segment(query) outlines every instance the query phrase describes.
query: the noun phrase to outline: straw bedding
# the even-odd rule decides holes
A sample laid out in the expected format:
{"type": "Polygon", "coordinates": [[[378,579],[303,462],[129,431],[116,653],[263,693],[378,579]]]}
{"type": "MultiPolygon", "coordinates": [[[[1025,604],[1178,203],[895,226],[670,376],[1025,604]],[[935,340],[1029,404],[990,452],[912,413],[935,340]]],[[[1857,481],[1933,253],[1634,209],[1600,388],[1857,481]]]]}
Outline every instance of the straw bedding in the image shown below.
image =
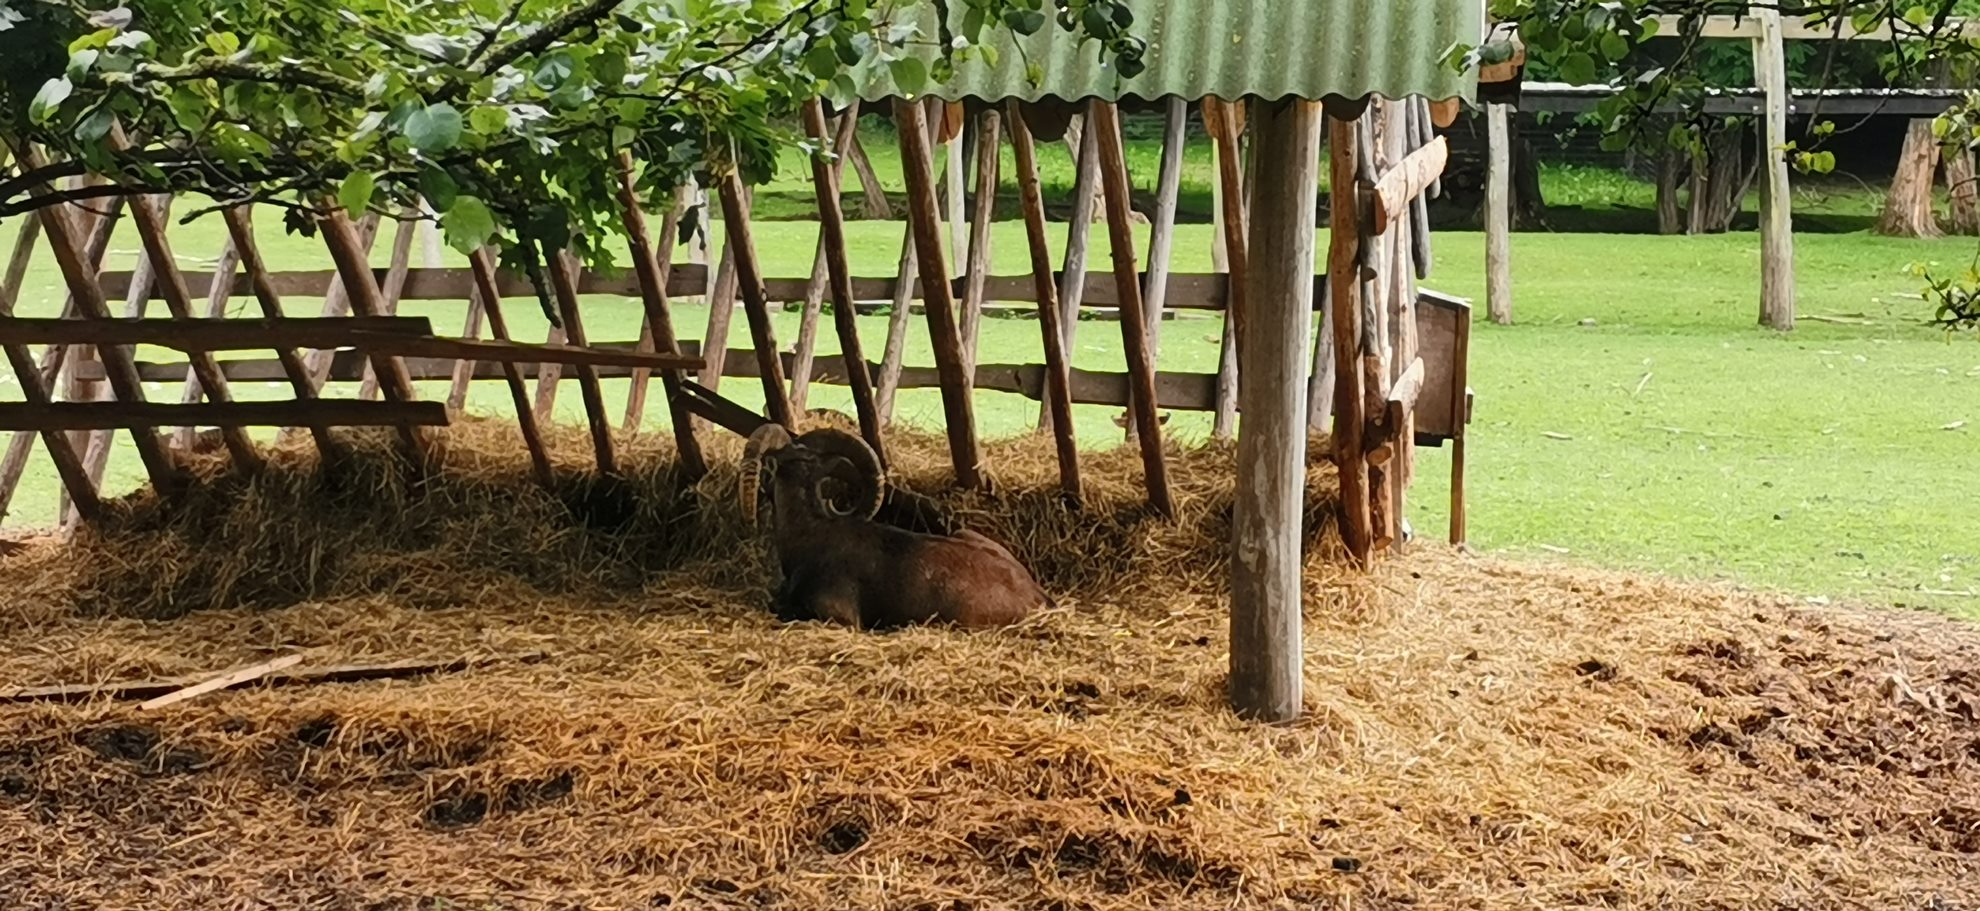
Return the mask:
{"type": "MultiPolygon", "coordinates": [[[[492,664],[413,680],[234,690],[151,712],[111,703],[0,705],[0,901],[33,907],[1038,909],[1639,907],[1975,909],[1980,897],[1980,634],[1950,620],[1798,605],[1783,598],[1608,573],[1522,566],[1428,547],[1360,576],[1336,568],[1323,520],[1308,563],[1306,721],[1278,728],[1238,722],[1223,705],[1227,622],[1220,592],[1231,495],[1229,450],[1177,451],[1172,470],[1183,515],[1170,525],[1142,513],[1133,452],[1091,455],[1086,513],[1058,508],[1048,445],[1028,440],[990,449],[996,493],[946,496],[972,525],[1008,540],[1064,605],[1009,631],[866,634],[814,624],[781,626],[763,612],[761,560],[734,507],[732,468],[683,491],[661,443],[628,440],[625,464],[659,466],[604,487],[574,479],[553,495],[534,488],[502,429],[468,423],[419,477],[365,454],[325,479],[299,451],[252,485],[211,476],[176,513],[137,498],[105,529],[0,555],[0,686],[212,673],[299,649],[310,664],[480,655],[492,664]]],[[[946,461],[939,441],[907,438],[894,453],[906,483],[938,492],[946,461]]],[[[1333,478],[1317,468],[1309,490],[1317,520],[1333,478]]]]}

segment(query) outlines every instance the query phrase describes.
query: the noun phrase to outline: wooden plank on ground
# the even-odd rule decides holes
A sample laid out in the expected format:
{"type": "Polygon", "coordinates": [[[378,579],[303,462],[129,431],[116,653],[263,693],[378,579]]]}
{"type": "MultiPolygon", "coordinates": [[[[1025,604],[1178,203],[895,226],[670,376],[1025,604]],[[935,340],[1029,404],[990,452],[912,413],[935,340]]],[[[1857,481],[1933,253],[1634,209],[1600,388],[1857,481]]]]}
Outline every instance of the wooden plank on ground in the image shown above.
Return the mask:
{"type": "Polygon", "coordinates": [[[244,684],[300,663],[304,657],[300,654],[290,654],[244,668],[180,689],[150,699],[137,706],[140,711],[156,710],[193,699],[210,693],[244,684]]]}
{"type": "MultiPolygon", "coordinates": [[[[286,669],[267,674],[259,679],[259,684],[270,687],[363,682],[459,672],[506,661],[533,663],[548,657],[544,652],[533,652],[506,658],[408,659],[384,662],[286,669]]],[[[0,688],[0,703],[48,702],[77,703],[101,698],[115,700],[146,699],[167,694],[199,682],[198,678],[176,677],[163,679],[0,688]]]]}

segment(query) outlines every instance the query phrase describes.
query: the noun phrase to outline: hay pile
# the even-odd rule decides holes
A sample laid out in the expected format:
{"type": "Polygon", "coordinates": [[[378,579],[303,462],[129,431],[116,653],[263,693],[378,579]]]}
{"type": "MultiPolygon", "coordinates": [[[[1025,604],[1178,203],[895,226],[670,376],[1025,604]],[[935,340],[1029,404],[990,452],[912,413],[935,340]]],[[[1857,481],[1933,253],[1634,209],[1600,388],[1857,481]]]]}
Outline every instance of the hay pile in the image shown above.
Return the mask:
{"type": "MultiPolygon", "coordinates": [[[[125,704],[0,706],[0,900],[79,907],[1030,909],[1395,907],[1974,908],[1980,878],[1980,634],[1948,620],[1799,607],[1786,600],[1603,573],[1530,568],[1432,550],[1353,577],[1315,556],[1309,573],[1307,721],[1276,729],[1237,722],[1224,708],[1225,614],[1219,592],[1229,499],[1228,451],[1181,453],[1172,470],[1186,513],[1172,526],[1141,514],[1132,452],[1094,456],[1089,512],[1071,518],[1051,507],[1049,447],[1017,442],[991,451],[1000,492],[955,499],[975,524],[1008,538],[1067,605],[1008,632],[863,634],[817,625],[781,626],[759,611],[761,573],[720,476],[697,496],[659,469],[616,486],[540,494],[484,428],[459,432],[440,470],[418,487],[373,464],[332,483],[278,475],[176,521],[139,502],[110,531],[0,559],[0,686],[212,672],[300,648],[311,663],[546,652],[549,657],[416,680],[227,692],[148,714],[125,704]]],[[[937,442],[904,441],[896,458],[916,487],[937,487],[944,458],[937,442]]],[[[660,464],[658,451],[629,453],[627,464],[660,464]]]]}

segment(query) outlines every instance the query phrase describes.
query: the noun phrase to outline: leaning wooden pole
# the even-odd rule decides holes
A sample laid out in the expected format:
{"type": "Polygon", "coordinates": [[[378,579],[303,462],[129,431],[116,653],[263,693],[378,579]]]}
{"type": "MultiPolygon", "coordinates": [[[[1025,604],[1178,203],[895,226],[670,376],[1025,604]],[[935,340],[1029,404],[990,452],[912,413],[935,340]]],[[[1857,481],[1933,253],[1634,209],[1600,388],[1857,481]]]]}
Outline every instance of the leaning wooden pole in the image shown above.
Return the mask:
{"type": "Polygon", "coordinates": [[[940,378],[948,436],[957,485],[972,488],[983,485],[970,391],[972,383],[964,368],[962,346],[955,314],[955,301],[940,237],[940,215],[936,204],[933,167],[930,153],[926,113],[919,103],[897,100],[895,107],[901,152],[910,205],[909,220],[915,236],[921,274],[929,278],[924,283],[925,309],[940,378]]]}
{"type": "Polygon", "coordinates": [[[1151,505],[1164,517],[1174,517],[1174,505],[1169,486],[1156,398],[1155,374],[1141,292],[1139,271],[1130,216],[1130,189],[1117,110],[1111,103],[1097,101],[1090,104],[1087,130],[1096,137],[1118,299],[1123,345],[1129,373],[1130,406],[1138,426],[1137,434],[1151,505]]]}
{"type": "Polygon", "coordinates": [[[1293,721],[1301,713],[1303,520],[1306,470],[1306,364],[1312,300],[1320,115],[1317,102],[1287,99],[1259,104],[1253,122],[1259,185],[1275,189],[1257,198],[1249,259],[1261,265],[1254,286],[1254,310],[1244,324],[1237,495],[1233,516],[1235,558],[1231,566],[1230,699],[1240,715],[1269,722],[1293,721]]]}
{"type": "MultiPolygon", "coordinates": [[[[249,208],[242,206],[223,210],[222,218],[243,270],[249,278],[251,290],[263,315],[271,319],[284,317],[285,309],[255,238],[249,208]]],[[[316,398],[316,389],[307,366],[296,350],[284,348],[275,352],[297,400],[304,401],[316,398]]],[[[321,458],[337,457],[343,451],[327,426],[313,426],[309,428],[321,458]]]]}
{"type": "Polygon", "coordinates": [[[1225,325],[1221,338],[1217,404],[1212,432],[1220,439],[1229,439],[1235,427],[1240,381],[1239,352],[1248,297],[1247,288],[1249,270],[1247,201],[1241,166],[1239,143],[1241,132],[1235,103],[1206,99],[1203,107],[1206,118],[1214,118],[1218,128],[1210,131],[1216,143],[1223,237],[1227,269],[1225,325]]]}
{"type": "MultiPolygon", "coordinates": [[[[1083,129],[1073,155],[1076,171],[1073,204],[1067,227],[1067,238],[1058,292],[1061,311],[1060,325],[1063,347],[1070,354],[1074,350],[1074,339],[1084,298],[1087,270],[1087,259],[1098,177],[1097,150],[1083,129]]],[[[1041,405],[1039,428],[1044,429],[1050,419],[1050,406],[1041,405]]]]}
{"type": "MultiPolygon", "coordinates": [[[[571,368],[577,377],[595,453],[597,470],[603,474],[616,474],[618,470],[610,426],[596,369],[589,364],[575,364],[571,368]]],[[[581,348],[589,345],[580,313],[578,283],[581,266],[569,250],[561,250],[548,263],[553,295],[558,306],[566,343],[581,348]]]]}
{"type": "MultiPolygon", "coordinates": [[[[334,199],[324,199],[321,204],[326,207],[319,223],[323,237],[346,291],[350,310],[361,316],[380,316],[383,310],[382,295],[370,267],[357,227],[334,199]]],[[[412,402],[415,398],[404,363],[395,356],[371,354],[368,359],[380,382],[380,388],[388,402],[412,402]]],[[[396,430],[409,458],[424,459],[427,438],[421,428],[401,424],[396,430]]]]}
{"type": "MultiPolygon", "coordinates": [[[[638,198],[633,171],[633,160],[629,152],[623,152],[618,160],[620,200],[636,275],[640,286],[645,325],[653,350],[671,354],[681,354],[666,289],[667,269],[660,257],[671,257],[671,249],[658,256],[648,237],[647,220],[638,198]]],[[[678,461],[689,479],[698,479],[706,474],[707,466],[694,432],[693,420],[682,403],[680,390],[684,377],[681,370],[661,371],[662,386],[674,434],[678,461]]],[[[641,385],[640,378],[635,377],[635,388],[641,385]]]]}
{"type": "Polygon", "coordinates": [[[1069,369],[1060,323],[1060,313],[1033,137],[1022,116],[1018,101],[1011,101],[1008,111],[1017,182],[1024,219],[1046,365],[1045,406],[1056,444],[1062,494],[1076,505],[1081,500],[1081,484],[1072,412],[1069,369]]]}
{"type": "Polygon", "coordinates": [[[969,224],[961,330],[967,372],[973,374],[977,362],[978,341],[990,263],[992,228],[997,189],[1000,182],[1000,119],[996,110],[986,110],[980,116],[976,139],[976,197],[969,224]]]}
{"type": "MultiPolygon", "coordinates": [[[[520,431],[531,459],[533,473],[540,484],[549,488],[554,482],[553,471],[520,367],[513,362],[502,361],[500,368],[511,397],[520,431]]],[[[471,273],[477,287],[492,338],[506,342],[511,338],[504,316],[493,254],[485,247],[470,256],[471,273]]]]}
{"type": "MultiPolygon", "coordinates": [[[[794,410],[803,411],[807,403],[815,358],[819,319],[829,283],[828,242],[821,229],[817,244],[812,272],[805,291],[791,373],[791,402],[794,410]]],[[[813,140],[819,144],[818,150],[822,153],[829,138],[832,153],[827,167],[836,189],[842,180],[845,157],[856,134],[859,101],[855,98],[840,116],[835,135],[813,135],[813,140]]],[[[822,118],[822,102],[812,99],[819,104],[822,118]]],[[[817,181],[814,167],[814,186],[817,181]]]]}
{"type": "MultiPolygon", "coordinates": [[[[1171,97],[1167,104],[1161,161],[1158,179],[1154,214],[1151,218],[1147,272],[1142,285],[1151,357],[1160,364],[1160,334],[1166,303],[1185,145],[1188,107],[1181,97],[1171,97]]],[[[1137,428],[1131,411],[1125,431],[1131,441],[1137,428]]]]}
{"type": "MultiPolygon", "coordinates": [[[[859,335],[844,226],[840,181],[844,171],[836,164],[822,161],[822,152],[812,156],[812,173],[820,219],[821,240],[833,303],[833,314],[847,376],[862,436],[880,457],[884,467],[887,462],[880,417],[871,378],[859,335]]],[[[803,113],[806,130],[822,150],[826,127],[822,102],[815,98],[806,103],[803,113]]],[[[843,115],[849,123],[855,120],[856,108],[843,115]]]]}
{"type": "MultiPolygon", "coordinates": [[[[678,188],[672,207],[663,218],[657,242],[648,243],[656,268],[654,279],[664,301],[667,296],[667,286],[672,274],[673,255],[678,242],[680,219],[695,192],[693,183],[689,182],[678,188]]],[[[644,425],[646,401],[652,370],[636,369],[632,375],[622,432],[635,435],[644,425]]],[[[655,344],[654,331],[649,312],[648,318],[643,326],[640,342],[643,347],[655,344]]],[[[643,210],[639,215],[641,225],[646,224],[643,210]]],[[[640,242],[647,242],[643,231],[640,242]]],[[[642,257],[634,256],[636,264],[642,257]]]]}
{"type": "Polygon", "coordinates": [[[795,430],[795,419],[784,380],[782,361],[775,337],[747,208],[744,202],[741,177],[733,170],[718,178],[728,250],[733,251],[737,286],[743,300],[764,394],[766,413],[771,420],[795,430]]]}
{"type": "MultiPolygon", "coordinates": [[[[204,317],[210,319],[223,318],[230,300],[235,276],[240,266],[240,254],[230,237],[224,244],[215,264],[209,286],[204,317]]],[[[181,393],[180,404],[196,404],[202,399],[204,390],[196,370],[189,366],[181,393]]],[[[190,450],[194,443],[196,428],[180,427],[175,430],[172,437],[172,447],[181,451],[190,450]]]]}
{"type": "MultiPolygon", "coordinates": [[[[58,430],[44,430],[39,432],[49,452],[70,501],[86,520],[93,521],[102,515],[101,504],[74,447],[66,434],[58,430]]],[[[22,390],[24,400],[31,405],[47,405],[53,400],[39,366],[25,344],[6,344],[5,354],[22,390]]],[[[0,298],[0,316],[11,315],[23,272],[32,249],[33,235],[25,224],[21,229],[20,245],[9,267],[4,293],[0,298]]],[[[18,479],[18,474],[0,492],[0,518],[4,518],[18,479]]],[[[20,450],[23,464],[26,456],[26,447],[19,436],[9,453],[11,463],[14,449],[20,450]]],[[[67,218],[60,211],[54,211],[51,218],[67,218]]]]}
{"type": "Polygon", "coordinates": [[[1341,535],[1352,559],[1366,566],[1371,554],[1373,537],[1368,469],[1363,444],[1365,423],[1362,387],[1361,297],[1359,169],[1360,123],[1357,116],[1343,119],[1330,113],[1328,122],[1330,171],[1330,229],[1328,261],[1330,318],[1335,346],[1335,409],[1332,439],[1340,486],[1341,535]]]}

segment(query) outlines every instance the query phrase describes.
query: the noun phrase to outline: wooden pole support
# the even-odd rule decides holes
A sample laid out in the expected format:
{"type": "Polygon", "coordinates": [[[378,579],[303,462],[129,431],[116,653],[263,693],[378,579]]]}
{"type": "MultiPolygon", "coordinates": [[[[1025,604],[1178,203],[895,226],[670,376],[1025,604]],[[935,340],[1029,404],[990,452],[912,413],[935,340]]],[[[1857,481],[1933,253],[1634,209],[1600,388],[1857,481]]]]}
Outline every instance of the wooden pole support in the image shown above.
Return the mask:
{"type": "MultiPolygon", "coordinates": [[[[887,459],[873,383],[862,350],[858,327],[841,202],[840,180],[844,171],[839,166],[825,162],[815,153],[811,162],[814,188],[820,217],[821,247],[825,260],[834,309],[833,315],[857,417],[863,437],[886,466],[887,459]]],[[[827,132],[822,102],[815,98],[806,103],[803,113],[806,128],[813,141],[822,145],[827,132]]],[[[846,123],[856,123],[857,107],[852,107],[843,115],[846,123]]],[[[843,130],[847,149],[857,133],[843,130]]]]}
{"type": "Polygon", "coordinates": [[[955,301],[943,252],[925,110],[917,102],[897,101],[895,107],[910,208],[909,218],[923,277],[925,309],[938,370],[942,378],[942,393],[947,430],[957,485],[971,488],[980,487],[983,481],[970,392],[972,379],[965,373],[961,340],[955,316],[955,301]]]}
{"type": "MultiPolygon", "coordinates": [[[[244,206],[223,210],[222,218],[242,267],[249,279],[251,290],[264,317],[271,320],[284,318],[284,308],[254,235],[250,209],[244,206]]],[[[316,398],[317,387],[313,381],[307,365],[293,348],[284,346],[274,350],[297,400],[307,401],[316,398]]],[[[326,425],[318,425],[309,428],[321,458],[332,458],[343,452],[326,425]]]]}
{"type": "MultiPolygon", "coordinates": [[[[827,239],[821,226],[811,274],[806,286],[791,376],[791,404],[795,412],[805,410],[811,383],[819,320],[829,283],[827,239]]],[[[830,136],[831,157],[826,165],[835,193],[842,180],[846,155],[856,135],[859,101],[855,97],[839,118],[836,134],[830,136]]],[[[827,134],[816,134],[811,137],[817,143],[820,156],[827,147],[827,134]]],[[[821,119],[823,115],[822,102],[815,98],[806,104],[806,130],[810,130],[809,105],[819,103],[821,119]]],[[[817,186],[817,172],[814,167],[814,186],[817,186]]]]}
{"type": "Polygon", "coordinates": [[[1777,6],[1757,7],[1752,12],[1762,35],[1754,44],[1754,67],[1765,95],[1764,141],[1760,152],[1764,157],[1760,196],[1762,247],[1762,276],[1760,324],[1783,332],[1794,328],[1795,314],[1794,240],[1792,230],[1792,201],[1787,153],[1787,121],[1791,100],[1787,81],[1781,10],[1777,6]]]}
{"type": "MultiPolygon", "coordinates": [[[[690,181],[677,189],[672,207],[663,218],[659,238],[654,242],[648,242],[643,230],[638,238],[639,242],[648,244],[649,254],[655,265],[655,283],[663,302],[667,299],[673,268],[673,256],[678,243],[680,219],[693,198],[694,184],[690,181]]],[[[622,430],[628,434],[638,434],[644,423],[646,399],[651,377],[651,371],[636,371],[632,378],[622,430]]],[[[641,332],[641,343],[656,345],[650,312],[641,332]]],[[[646,294],[646,279],[640,279],[642,300],[646,294]]],[[[635,254],[635,274],[639,275],[637,266],[642,257],[635,254]]],[[[638,217],[640,224],[645,225],[645,213],[640,211],[638,217]]],[[[622,183],[622,204],[624,200],[624,188],[622,183]]],[[[670,418],[675,413],[670,406],[670,418]]]]}
{"type": "MultiPolygon", "coordinates": [[[[352,311],[363,316],[382,316],[383,312],[380,290],[370,269],[364,245],[348,214],[331,198],[321,201],[326,213],[320,219],[321,234],[334,262],[352,311]]],[[[395,357],[373,353],[369,359],[386,400],[393,402],[409,402],[415,399],[404,365],[395,357]]],[[[399,427],[401,442],[410,457],[423,459],[427,440],[422,431],[415,426],[403,425],[399,427]]],[[[328,360],[323,365],[327,372],[328,360]]]]}
{"type": "Polygon", "coordinates": [[[1330,227],[1328,267],[1336,373],[1333,442],[1339,471],[1343,541],[1351,557],[1365,567],[1373,550],[1373,533],[1368,472],[1362,442],[1365,403],[1362,390],[1361,239],[1357,182],[1361,124],[1357,118],[1342,119],[1331,114],[1328,121],[1330,170],[1330,227]]]}
{"type": "Polygon", "coordinates": [[[1508,105],[1490,102],[1487,106],[1488,130],[1488,156],[1485,213],[1486,229],[1487,307],[1489,318],[1495,324],[1511,324],[1513,316],[1510,264],[1511,200],[1511,136],[1508,105]]]}
{"type": "MultiPolygon", "coordinates": [[[[680,350],[666,289],[668,267],[661,257],[671,260],[671,247],[658,256],[648,238],[646,217],[637,195],[630,152],[622,152],[619,161],[619,191],[635,272],[639,281],[645,326],[654,351],[679,355],[680,350]]],[[[698,479],[706,474],[707,466],[695,434],[691,416],[680,403],[680,384],[685,378],[680,370],[663,370],[661,376],[679,461],[688,479],[698,479]]],[[[636,376],[634,384],[635,394],[643,395],[644,380],[636,376]]],[[[632,429],[637,429],[635,415],[629,411],[628,422],[632,429]]],[[[663,228],[663,241],[670,243],[669,232],[663,228]]]]}
{"type": "Polygon", "coordinates": [[[795,420],[788,394],[753,238],[748,209],[744,202],[740,175],[732,169],[717,178],[728,250],[733,252],[737,285],[742,297],[762,382],[767,412],[772,420],[794,430],[795,420]]]}
{"type": "Polygon", "coordinates": [[[1293,721],[1301,711],[1303,520],[1306,476],[1308,335],[1311,325],[1321,114],[1316,102],[1289,99],[1259,104],[1252,116],[1259,186],[1274,188],[1256,198],[1249,260],[1262,266],[1254,277],[1251,317],[1244,325],[1238,466],[1237,497],[1233,513],[1234,555],[1231,571],[1230,699],[1240,715],[1269,722],[1293,721]]]}
{"type": "Polygon", "coordinates": [[[1062,493],[1076,505],[1081,499],[1081,485],[1071,406],[1070,377],[1052,262],[1033,137],[1023,117],[1019,102],[1011,101],[1007,110],[1020,199],[1034,283],[1045,361],[1045,412],[1055,440],[1062,493]]]}
{"type": "Polygon", "coordinates": [[[1443,172],[1449,153],[1447,140],[1443,137],[1436,137],[1426,145],[1412,152],[1376,180],[1372,189],[1368,216],[1371,234],[1386,234],[1400,220],[1409,219],[1412,203],[1427,191],[1443,172]]]}
{"type": "Polygon", "coordinates": [[[1217,125],[1210,132],[1215,140],[1221,205],[1220,214],[1224,232],[1222,239],[1227,272],[1225,323],[1220,350],[1220,389],[1219,404],[1213,420],[1215,433],[1219,438],[1228,439],[1234,429],[1239,385],[1239,350],[1248,295],[1249,264],[1246,204],[1239,145],[1242,132],[1236,103],[1207,98],[1202,105],[1205,118],[1217,125]]]}
{"type": "Polygon", "coordinates": [[[1000,182],[1000,116],[993,108],[980,114],[976,136],[975,184],[976,200],[970,216],[961,327],[966,371],[973,373],[977,359],[978,343],[991,250],[992,227],[997,190],[1000,182]]]}
{"type": "MultiPolygon", "coordinates": [[[[1161,163],[1158,179],[1154,214],[1151,219],[1147,266],[1143,287],[1144,306],[1151,358],[1159,364],[1161,325],[1166,307],[1176,217],[1186,140],[1188,105],[1181,97],[1171,97],[1167,103],[1161,163]]],[[[1130,410],[1126,430],[1128,439],[1132,440],[1137,428],[1130,410]]]]}
{"type": "MultiPolygon", "coordinates": [[[[594,449],[598,472],[610,475],[618,472],[609,419],[605,409],[599,377],[590,363],[573,363],[572,367],[577,376],[594,449]]],[[[577,284],[581,266],[567,249],[558,252],[549,266],[553,293],[558,305],[567,343],[574,349],[588,349],[588,344],[581,317],[577,284]]]]}
{"type": "MultiPolygon", "coordinates": [[[[552,469],[522,374],[516,363],[504,360],[499,366],[510,393],[520,431],[531,459],[533,473],[540,484],[548,488],[555,482],[552,469]]],[[[500,292],[496,279],[493,254],[484,247],[470,256],[470,266],[489,325],[491,337],[498,342],[509,342],[510,334],[504,317],[500,292]]]]}
{"type": "MultiPolygon", "coordinates": [[[[1131,404],[1138,427],[1138,438],[1151,503],[1162,516],[1174,518],[1174,505],[1169,488],[1155,393],[1154,370],[1141,294],[1140,277],[1130,219],[1130,189],[1116,107],[1098,100],[1090,105],[1087,129],[1097,137],[1112,257],[1114,265],[1123,344],[1130,376],[1131,404]]],[[[1307,291],[1309,306],[1311,279],[1307,278],[1307,291]]]]}

